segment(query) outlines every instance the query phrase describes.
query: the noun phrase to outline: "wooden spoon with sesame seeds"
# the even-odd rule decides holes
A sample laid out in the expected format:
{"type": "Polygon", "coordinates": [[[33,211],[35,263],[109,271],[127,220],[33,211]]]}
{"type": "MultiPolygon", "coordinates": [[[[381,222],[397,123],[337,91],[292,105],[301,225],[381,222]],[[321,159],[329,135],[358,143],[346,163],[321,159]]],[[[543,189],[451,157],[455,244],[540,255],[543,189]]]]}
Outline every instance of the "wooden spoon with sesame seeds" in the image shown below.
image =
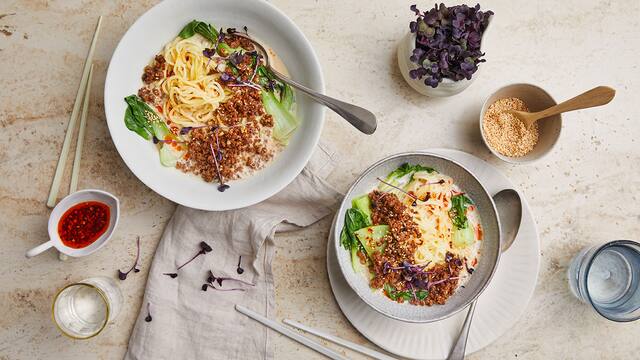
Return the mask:
{"type": "Polygon", "coordinates": [[[508,110],[506,112],[510,113],[522,121],[527,128],[529,128],[537,121],[544,118],[566,112],[593,107],[604,105],[610,102],[615,97],[615,89],[605,86],[598,86],[573,98],[551,107],[544,110],[532,113],[522,111],[508,110]]]}

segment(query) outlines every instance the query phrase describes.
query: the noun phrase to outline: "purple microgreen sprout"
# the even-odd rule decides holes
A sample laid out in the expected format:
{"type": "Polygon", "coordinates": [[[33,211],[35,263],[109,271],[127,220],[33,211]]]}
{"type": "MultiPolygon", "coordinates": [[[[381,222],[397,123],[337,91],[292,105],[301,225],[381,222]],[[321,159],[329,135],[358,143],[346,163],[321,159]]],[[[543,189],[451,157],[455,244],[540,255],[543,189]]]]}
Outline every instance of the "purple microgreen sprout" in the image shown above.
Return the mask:
{"type": "Polygon", "coordinates": [[[151,303],[147,302],[147,311],[148,313],[146,317],[145,318],[145,322],[150,322],[152,321],[152,317],[150,313],[150,304],[151,303]]]}
{"type": "Polygon", "coordinates": [[[232,87],[249,87],[259,91],[263,90],[262,89],[262,88],[259,84],[249,81],[244,81],[239,77],[237,78],[236,79],[236,83],[228,84],[227,85],[227,86],[232,87]]]}
{"type": "MultiPolygon", "coordinates": [[[[214,150],[213,146],[213,142],[209,143],[215,166],[218,177],[219,183],[218,190],[219,192],[223,192],[229,188],[230,186],[224,183],[224,181],[221,174],[218,162],[218,156],[214,150]]],[[[217,149],[220,151],[218,132],[219,129],[216,126],[213,130],[217,149]]]]}
{"type": "Polygon", "coordinates": [[[246,289],[240,288],[231,288],[227,289],[217,288],[215,287],[211,284],[206,283],[201,286],[202,291],[207,291],[208,288],[210,288],[217,291],[246,291],[246,289]]]}
{"type": "Polygon", "coordinates": [[[188,264],[190,263],[199,256],[204,255],[212,251],[212,248],[206,242],[202,241],[199,244],[200,249],[194,256],[184,263],[177,268],[175,273],[163,273],[163,275],[166,275],[171,277],[172,278],[176,278],[178,275],[177,271],[178,271],[188,264]]]}
{"type": "Polygon", "coordinates": [[[244,273],[244,269],[241,267],[242,257],[240,254],[239,258],[236,271],[240,275],[244,273]]]}
{"type": "Polygon", "coordinates": [[[439,284],[442,283],[447,282],[445,281],[456,280],[460,278],[456,276],[457,277],[450,277],[448,278],[435,281],[429,283],[427,289],[431,288],[431,287],[439,284]]]}
{"type": "Polygon", "coordinates": [[[231,63],[232,64],[237,67],[243,62],[245,55],[245,53],[244,52],[236,51],[234,52],[228,56],[228,58],[231,63]]]}
{"type": "Polygon", "coordinates": [[[215,56],[216,52],[217,46],[212,47],[214,48],[205,48],[203,51],[203,56],[207,58],[208,58],[207,65],[206,63],[206,68],[208,68],[212,58],[215,56]]]}
{"type": "Polygon", "coordinates": [[[401,188],[390,183],[385,181],[379,177],[376,178],[376,179],[384,184],[393,188],[403,193],[414,200],[412,203],[412,206],[417,206],[417,204],[418,198],[414,195],[402,189],[401,188]]]}
{"type": "Polygon", "coordinates": [[[412,295],[414,300],[417,301],[418,301],[416,294],[415,289],[412,283],[410,281],[409,285],[410,285],[412,295]]]}
{"type": "Polygon", "coordinates": [[[472,273],[476,270],[473,268],[468,266],[468,265],[465,261],[465,265],[464,263],[467,272],[470,274],[474,274],[472,273]]]}
{"type": "Polygon", "coordinates": [[[128,274],[132,271],[136,272],[136,273],[140,271],[141,270],[137,267],[138,265],[139,258],[140,252],[140,237],[138,236],[136,240],[136,255],[134,263],[130,269],[125,272],[122,271],[118,269],[118,277],[121,281],[126,279],[128,274]]]}
{"type": "Polygon", "coordinates": [[[213,271],[209,271],[209,275],[206,282],[212,285],[217,282],[219,286],[222,286],[224,281],[233,281],[241,283],[250,286],[255,286],[255,284],[247,282],[243,280],[230,277],[217,277],[211,272],[213,271]]]}
{"type": "Polygon", "coordinates": [[[207,253],[212,251],[212,249],[206,242],[202,241],[201,241],[199,245],[201,250],[197,253],[190,259],[189,260],[178,267],[177,270],[179,270],[191,262],[196,258],[201,255],[205,255],[207,253]]]}

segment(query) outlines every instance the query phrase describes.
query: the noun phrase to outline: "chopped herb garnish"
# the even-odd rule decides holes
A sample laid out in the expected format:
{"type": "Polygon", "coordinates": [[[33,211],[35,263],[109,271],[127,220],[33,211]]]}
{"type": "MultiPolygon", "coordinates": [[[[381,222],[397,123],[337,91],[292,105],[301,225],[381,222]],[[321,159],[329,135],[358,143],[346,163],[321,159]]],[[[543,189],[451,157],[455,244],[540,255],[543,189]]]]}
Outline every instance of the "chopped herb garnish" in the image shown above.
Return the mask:
{"type": "Polygon", "coordinates": [[[384,291],[390,299],[395,301],[402,298],[402,299],[406,301],[410,301],[413,297],[411,292],[409,291],[398,291],[392,286],[387,283],[385,283],[384,288],[383,286],[384,291]]]}
{"type": "Polygon", "coordinates": [[[130,269],[125,272],[122,271],[118,269],[118,278],[121,280],[125,280],[130,272],[133,271],[136,273],[140,271],[141,270],[137,267],[139,259],[140,251],[140,237],[138,236],[136,240],[136,255],[134,263],[130,269]]]}
{"type": "Polygon", "coordinates": [[[219,143],[218,130],[219,130],[216,126],[213,131],[215,138],[216,147],[218,151],[217,154],[213,147],[213,142],[209,143],[214,162],[218,178],[219,183],[218,190],[219,192],[223,192],[227,190],[230,186],[224,183],[224,180],[221,174],[218,162],[219,160],[218,158],[219,156],[221,161],[222,154],[219,143]]]}

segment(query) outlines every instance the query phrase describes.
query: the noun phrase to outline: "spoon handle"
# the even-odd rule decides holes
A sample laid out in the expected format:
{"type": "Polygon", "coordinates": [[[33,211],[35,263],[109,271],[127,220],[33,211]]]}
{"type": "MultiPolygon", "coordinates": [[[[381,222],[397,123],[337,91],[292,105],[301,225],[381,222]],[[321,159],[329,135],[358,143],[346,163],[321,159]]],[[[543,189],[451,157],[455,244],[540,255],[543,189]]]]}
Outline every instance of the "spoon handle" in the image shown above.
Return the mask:
{"type": "Polygon", "coordinates": [[[459,335],[446,360],[463,360],[465,355],[466,346],[470,328],[476,305],[476,301],[473,301],[470,306],[461,330],[459,335]]]}
{"type": "Polygon", "coordinates": [[[301,91],[317,102],[329,108],[345,119],[351,124],[362,132],[369,135],[374,133],[377,127],[377,121],[375,115],[371,112],[363,108],[330,97],[319,93],[295,81],[288,78],[271,67],[270,69],[276,77],[277,77],[283,82],[301,91]]]}
{"type": "Polygon", "coordinates": [[[598,86],[573,98],[551,107],[535,114],[537,118],[543,118],[561,113],[582,109],[604,105],[610,102],[615,97],[615,90],[612,88],[604,86],[598,86]]]}

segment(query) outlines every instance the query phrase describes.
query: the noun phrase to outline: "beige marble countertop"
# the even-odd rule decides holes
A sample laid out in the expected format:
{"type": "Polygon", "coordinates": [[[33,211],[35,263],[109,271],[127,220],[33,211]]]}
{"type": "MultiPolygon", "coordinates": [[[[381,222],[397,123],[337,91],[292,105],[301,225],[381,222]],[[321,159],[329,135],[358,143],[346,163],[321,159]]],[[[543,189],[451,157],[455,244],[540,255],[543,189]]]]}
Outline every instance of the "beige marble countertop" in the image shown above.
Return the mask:
{"type": "MultiPolygon", "coordinates": [[[[637,239],[640,232],[640,106],[640,70],[638,66],[640,1],[579,1],[486,1],[481,4],[497,13],[484,43],[488,62],[482,65],[476,82],[462,94],[448,99],[428,99],[417,94],[405,84],[396,66],[395,45],[407,30],[411,15],[407,1],[273,0],[303,30],[316,49],[325,73],[328,94],[365,106],[379,115],[379,131],[370,137],[359,134],[333,113],[328,112],[322,140],[331,143],[342,159],[328,180],[342,191],[372,161],[395,152],[432,147],[450,147],[473,153],[499,168],[524,191],[533,211],[540,233],[542,259],[537,289],[524,315],[510,331],[493,344],[470,357],[474,359],[588,359],[625,358],[640,351],[640,323],[619,324],[606,321],[572,297],[567,287],[566,269],[571,256],[585,246],[619,238],[637,239]],[[546,88],[558,101],[598,85],[610,85],[619,91],[610,106],[567,114],[560,142],[554,153],[534,165],[514,166],[499,162],[481,143],[477,120],[482,101],[493,89],[511,82],[530,82],[546,88]]],[[[175,205],[152,192],[134,177],[119,157],[107,132],[102,98],[106,66],[119,39],[136,18],[157,1],[43,0],[3,0],[0,4],[0,226],[0,359],[122,359],[137,311],[152,253],[175,205]],[[105,15],[102,33],[95,54],[96,69],[79,187],[102,188],[122,198],[123,214],[119,230],[106,249],[88,257],[60,263],[54,250],[27,261],[23,251],[46,239],[47,210],[45,202],[97,15],[105,15]],[[115,325],[91,341],[73,342],[59,334],[50,320],[51,299],[58,287],[89,275],[113,275],[114,269],[128,267],[135,252],[134,235],[142,236],[142,272],[121,283],[127,304],[115,325]]],[[[277,237],[278,252],[274,266],[277,286],[277,318],[293,318],[353,341],[366,343],[342,315],[334,301],[325,272],[325,249],[330,220],[326,219],[306,229],[277,237]]],[[[281,336],[274,336],[278,359],[319,358],[315,353],[281,336]]]]}

